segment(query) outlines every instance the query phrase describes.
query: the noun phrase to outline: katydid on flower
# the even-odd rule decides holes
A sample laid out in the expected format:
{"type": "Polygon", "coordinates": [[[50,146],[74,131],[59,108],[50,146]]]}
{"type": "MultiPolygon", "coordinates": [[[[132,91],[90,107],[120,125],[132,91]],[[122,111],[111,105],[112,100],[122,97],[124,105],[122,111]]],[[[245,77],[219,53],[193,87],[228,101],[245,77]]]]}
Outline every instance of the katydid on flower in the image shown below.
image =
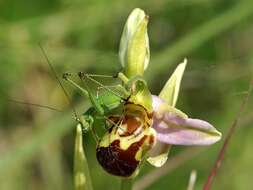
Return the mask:
{"type": "Polygon", "coordinates": [[[150,150],[155,142],[155,132],[151,127],[153,114],[152,105],[152,97],[145,81],[141,76],[134,76],[128,79],[123,73],[119,73],[116,77],[122,80],[122,85],[118,86],[119,90],[125,91],[125,97],[121,97],[117,95],[110,90],[108,90],[96,97],[91,92],[84,79],[91,77],[83,73],[79,73],[79,77],[84,81],[84,88],[80,86],[70,79],[69,74],[64,74],[64,79],[68,81],[82,92],[92,102],[92,107],[80,117],[78,118],[78,122],[83,126],[84,130],[90,130],[94,131],[94,126],[105,126],[108,130],[101,139],[96,138],[98,143],[97,145],[96,154],[98,161],[103,168],[109,173],[115,175],[125,177],[129,177],[137,174],[139,164],[147,151],[150,150]]]}
{"type": "MultiPolygon", "coordinates": [[[[144,19],[139,28],[137,28],[137,32],[133,33],[133,37],[128,45],[133,49],[139,46],[139,48],[136,48],[144,52],[128,50],[130,62],[135,61],[136,65],[129,65],[126,70],[124,68],[124,73],[119,72],[115,78],[119,78],[122,84],[118,85],[115,91],[101,84],[92,78],[95,77],[107,77],[109,76],[90,75],[79,72],[78,75],[82,82],[82,86],[78,85],[72,78],[72,74],[66,73],[63,74],[63,78],[79,90],[84,96],[90,100],[92,107],[79,117],[76,112],[73,106],[72,107],[77,124],[83,128],[83,131],[87,131],[91,130],[97,142],[97,158],[100,164],[105,170],[111,174],[124,177],[128,177],[136,175],[138,172],[138,167],[144,156],[153,146],[155,142],[155,133],[152,127],[153,110],[152,105],[152,97],[145,81],[142,76],[144,71],[144,65],[146,65],[146,53],[148,49],[145,44],[147,41],[147,36],[143,37],[142,32],[146,33],[147,17],[142,17],[144,19]],[[106,90],[97,96],[93,95],[87,82],[87,79],[91,80],[100,86],[106,90]],[[103,136],[101,139],[96,135],[95,126],[110,128],[103,136]]],[[[48,64],[65,94],[69,100],[69,98],[67,93],[45,53],[43,49],[41,48],[47,60],[48,64]]]]}
{"type": "Polygon", "coordinates": [[[126,177],[132,177],[137,175],[139,166],[147,152],[152,148],[155,143],[155,132],[152,127],[153,121],[153,117],[152,96],[143,77],[144,70],[145,70],[149,61],[149,48],[147,32],[147,28],[148,18],[143,11],[136,9],[129,17],[124,29],[120,45],[120,57],[121,63],[125,62],[123,66],[123,73],[118,73],[116,78],[120,78],[122,85],[117,86],[124,96],[120,97],[107,88],[108,92],[95,97],[91,92],[85,80],[91,77],[83,73],[77,74],[83,82],[84,89],[70,79],[70,74],[64,74],[63,78],[68,81],[74,86],[81,90],[82,94],[88,97],[93,106],[77,120],[82,124],[83,128],[94,130],[94,126],[99,125],[109,127],[109,129],[98,142],[96,153],[98,161],[103,168],[109,173],[117,176],[126,177]]]}
{"type": "MultiPolygon", "coordinates": [[[[82,95],[89,99],[92,105],[87,111],[80,116],[77,115],[74,107],[72,107],[75,118],[79,126],[81,126],[84,132],[92,131],[92,132],[97,143],[96,154],[99,163],[107,172],[113,175],[124,177],[131,177],[137,175],[139,166],[145,154],[152,148],[155,143],[155,131],[152,127],[153,119],[152,96],[143,77],[137,74],[129,77],[120,72],[115,76],[87,74],[80,72],[77,75],[82,83],[81,85],[72,80],[73,74],[67,73],[63,73],[63,79],[80,91],[82,95]],[[102,84],[93,78],[95,77],[103,77],[115,79],[119,79],[121,84],[116,85],[114,91],[109,87],[102,84]],[[96,84],[101,88],[104,89],[103,93],[100,93],[95,96],[87,83],[87,79],[96,84]],[[100,138],[96,135],[95,128],[98,127],[104,127],[108,129],[106,133],[100,138]]],[[[50,67],[67,98],[69,98],[68,95],[50,62],[44,50],[41,48],[45,56],[50,67]]]]}

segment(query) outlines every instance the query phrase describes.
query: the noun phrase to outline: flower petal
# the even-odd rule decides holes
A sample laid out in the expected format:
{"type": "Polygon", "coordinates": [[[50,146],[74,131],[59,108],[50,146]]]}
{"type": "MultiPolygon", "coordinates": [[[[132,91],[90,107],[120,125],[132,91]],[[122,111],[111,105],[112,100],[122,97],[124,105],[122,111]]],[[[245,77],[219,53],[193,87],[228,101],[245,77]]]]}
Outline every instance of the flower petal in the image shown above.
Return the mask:
{"type": "Polygon", "coordinates": [[[168,158],[168,151],[164,152],[166,153],[162,153],[156,156],[150,157],[147,158],[147,161],[152,165],[156,167],[160,167],[164,165],[166,162],[168,158]]]}
{"type": "Polygon", "coordinates": [[[207,122],[197,119],[186,119],[173,116],[167,116],[165,120],[163,121],[159,121],[153,125],[157,133],[157,140],[167,144],[184,145],[209,145],[214,143],[220,140],[221,136],[221,133],[215,129],[212,125],[207,122]]]}
{"type": "Polygon", "coordinates": [[[152,165],[156,167],[160,167],[164,165],[166,162],[167,161],[169,152],[172,146],[168,144],[163,143],[159,141],[156,141],[156,143],[154,147],[149,151],[149,157],[147,159],[148,162],[152,165]]]}
{"type": "Polygon", "coordinates": [[[180,117],[184,118],[188,118],[188,116],[186,114],[179,110],[167,104],[164,99],[157,97],[159,96],[152,95],[152,105],[155,116],[155,119],[158,119],[163,117],[164,113],[174,113],[174,114],[179,116],[180,117]]]}
{"type": "Polygon", "coordinates": [[[169,106],[161,99],[156,96],[152,96],[153,98],[154,120],[153,127],[157,133],[157,140],[161,141],[162,143],[180,145],[207,145],[212,144],[218,141],[221,137],[221,133],[214,128],[211,124],[205,121],[197,119],[193,119],[189,118],[182,112],[174,108],[173,109],[169,106]]]}
{"type": "MultiPolygon", "coordinates": [[[[160,167],[164,165],[166,163],[168,156],[170,150],[172,146],[170,144],[164,143],[158,140],[155,145],[149,152],[149,156],[147,159],[148,162],[152,165],[156,167],[160,167]]],[[[152,105],[154,112],[155,118],[153,119],[158,119],[158,118],[162,119],[163,115],[164,112],[168,111],[168,108],[171,112],[179,114],[181,117],[186,118],[187,118],[187,115],[173,107],[169,106],[165,100],[153,95],[152,98],[152,105]]],[[[156,122],[156,120],[153,121],[156,122]]]]}

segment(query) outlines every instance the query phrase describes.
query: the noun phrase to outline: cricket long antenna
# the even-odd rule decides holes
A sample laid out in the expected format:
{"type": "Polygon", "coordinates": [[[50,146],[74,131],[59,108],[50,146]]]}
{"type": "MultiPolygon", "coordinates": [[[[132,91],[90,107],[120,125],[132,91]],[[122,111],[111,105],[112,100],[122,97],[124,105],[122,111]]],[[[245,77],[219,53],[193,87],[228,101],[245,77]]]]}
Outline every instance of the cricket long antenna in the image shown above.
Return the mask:
{"type": "Polygon", "coordinates": [[[61,112],[63,111],[50,106],[44,105],[34,103],[19,101],[20,100],[7,99],[7,101],[19,104],[25,104],[23,105],[33,106],[41,108],[45,108],[51,110],[59,112],[61,112]]]}
{"type": "Polygon", "coordinates": [[[78,120],[78,118],[77,113],[73,104],[71,101],[70,97],[64,87],[62,83],[57,75],[57,74],[48,57],[45,51],[39,42],[38,44],[43,54],[46,59],[47,63],[49,66],[51,70],[51,71],[54,75],[65,95],[73,111],[75,119],[78,120]]]}

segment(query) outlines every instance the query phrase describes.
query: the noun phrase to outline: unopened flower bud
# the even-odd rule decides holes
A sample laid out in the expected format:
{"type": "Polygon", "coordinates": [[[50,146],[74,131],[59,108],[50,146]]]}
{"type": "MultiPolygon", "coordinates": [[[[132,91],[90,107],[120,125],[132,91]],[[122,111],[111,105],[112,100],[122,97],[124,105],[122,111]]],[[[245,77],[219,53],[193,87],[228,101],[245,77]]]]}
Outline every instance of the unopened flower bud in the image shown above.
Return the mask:
{"type": "Polygon", "coordinates": [[[149,42],[147,31],[148,17],[142,9],[136,8],[131,13],[124,27],[120,43],[119,54],[120,62],[122,66],[124,69],[124,73],[129,77],[139,75],[143,75],[144,71],[147,67],[149,62],[150,57],[149,42]]]}

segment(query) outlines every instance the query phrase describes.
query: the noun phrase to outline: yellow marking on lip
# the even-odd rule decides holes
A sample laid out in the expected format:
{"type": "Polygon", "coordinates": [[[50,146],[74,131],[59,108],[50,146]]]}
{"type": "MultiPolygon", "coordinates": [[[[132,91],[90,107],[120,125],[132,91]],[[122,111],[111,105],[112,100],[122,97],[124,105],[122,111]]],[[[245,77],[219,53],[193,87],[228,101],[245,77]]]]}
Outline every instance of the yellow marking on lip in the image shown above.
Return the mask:
{"type": "Polygon", "coordinates": [[[152,148],[152,147],[155,142],[155,132],[153,128],[151,128],[151,125],[153,121],[146,109],[140,105],[132,104],[133,103],[129,103],[124,105],[124,109],[123,113],[125,117],[129,117],[128,116],[136,118],[136,120],[140,121],[140,124],[136,130],[137,131],[139,131],[137,136],[135,133],[131,134],[132,135],[121,136],[127,131],[128,127],[126,123],[122,124],[122,123],[118,126],[114,125],[110,132],[109,131],[104,135],[99,144],[99,147],[105,147],[105,148],[110,146],[113,141],[119,140],[119,148],[122,150],[126,150],[133,144],[141,141],[142,138],[146,136],[145,140],[144,141],[141,146],[138,147],[138,151],[137,149],[135,155],[135,160],[137,161],[141,161],[143,157],[143,156],[148,150],[152,148]],[[154,138],[154,141],[151,140],[151,138],[154,138]],[[141,129],[138,128],[140,127],[141,129]]]}
{"type": "Polygon", "coordinates": [[[133,103],[129,103],[125,105],[124,110],[126,115],[130,115],[134,116],[139,117],[150,126],[152,122],[152,118],[150,118],[148,117],[148,113],[146,109],[140,105],[132,104],[133,103]]]}
{"type": "Polygon", "coordinates": [[[123,137],[119,136],[118,132],[117,134],[113,133],[117,130],[116,127],[111,131],[111,133],[108,132],[102,139],[99,144],[100,147],[107,147],[113,142],[116,140],[117,140],[121,141],[119,145],[122,150],[126,150],[134,143],[139,142],[144,136],[148,136],[147,137],[142,145],[143,146],[140,146],[138,151],[136,152],[135,157],[136,160],[139,161],[141,160],[143,155],[143,151],[145,152],[150,149],[153,145],[154,144],[150,144],[150,139],[151,137],[155,138],[155,132],[153,128],[148,128],[144,130],[143,131],[139,136],[132,135],[123,137]]]}

